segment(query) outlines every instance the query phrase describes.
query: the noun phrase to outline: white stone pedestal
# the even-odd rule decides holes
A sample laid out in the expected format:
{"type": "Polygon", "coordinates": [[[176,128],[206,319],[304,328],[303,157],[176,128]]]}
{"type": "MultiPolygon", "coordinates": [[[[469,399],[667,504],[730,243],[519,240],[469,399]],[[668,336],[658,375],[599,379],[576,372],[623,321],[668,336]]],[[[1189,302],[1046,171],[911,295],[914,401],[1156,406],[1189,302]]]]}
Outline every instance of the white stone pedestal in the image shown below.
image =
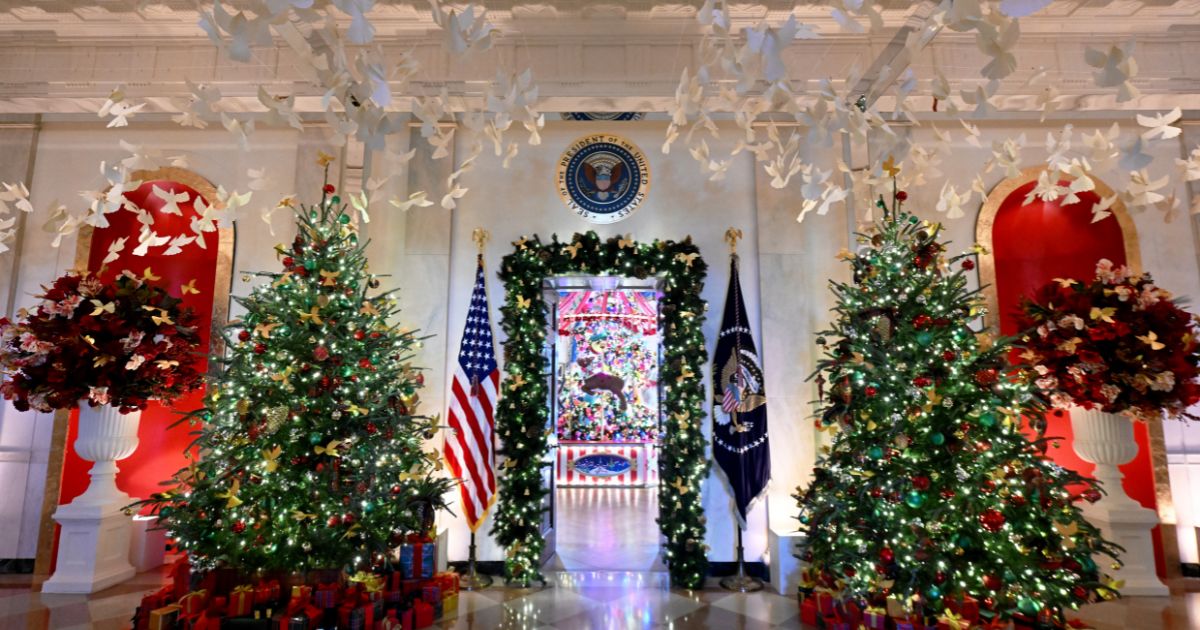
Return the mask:
{"type": "Polygon", "coordinates": [[[1075,408],[1071,410],[1072,427],[1075,435],[1074,448],[1081,458],[1096,465],[1093,476],[1102,483],[1107,495],[1099,502],[1082,506],[1085,518],[1100,529],[1106,538],[1126,549],[1120,558],[1125,566],[1114,572],[1101,562],[1108,558],[1096,559],[1102,570],[1125,582],[1119,593],[1126,596],[1169,596],[1169,590],[1156,575],[1152,538],[1152,529],[1159,521],[1157,514],[1131,499],[1125,492],[1122,485],[1123,475],[1118,467],[1132,460],[1137,454],[1137,444],[1134,437],[1132,419],[1099,411],[1075,408]]]}
{"type": "Polygon", "coordinates": [[[772,587],[783,596],[795,597],[799,586],[802,567],[800,559],[795,556],[797,546],[804,538],[804,533],[797,531],[792,531],[770,527],[768,531],[768,547],[770,559],[769,575],[772,587]]]}
{"type": "Polygon", "coordinates": [[[90,472],[91,480],[87,490],[68,504],[59,506],[53,517],[61,528],[55,572],[42,586],[43,593],[92,593],[129,579],[136,573],[129,560],[132,519],[121,511],[134,500],[116,487],[115,479],[117,471],[116,461],[132,455],[138,444],[137,431],[140,413],[124,414],[109,406],[93,408],[81,403],[78,436],[75,443],[76,452],[83,458],[95,462],[90,472]]]}
{"type": "Polygon", "coordinates": [[[157,529],[157,516],[133,516],[129,555],[129,559],[136,572],[141,573],[155,569],[165,563],[166,533],[164,529],[157,529]]]}

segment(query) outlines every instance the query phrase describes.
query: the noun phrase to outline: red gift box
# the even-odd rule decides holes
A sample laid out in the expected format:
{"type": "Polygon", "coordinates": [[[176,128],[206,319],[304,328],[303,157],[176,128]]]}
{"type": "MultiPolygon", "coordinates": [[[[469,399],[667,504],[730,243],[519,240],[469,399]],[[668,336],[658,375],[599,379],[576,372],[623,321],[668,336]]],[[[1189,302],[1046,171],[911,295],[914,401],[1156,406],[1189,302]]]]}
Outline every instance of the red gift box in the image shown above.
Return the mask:
{"type": "Polygon", "coordinates": [[[339,630],[374,630],[376,625],[375,620],[375,611],[373,606],[369,603],[364,605],[360,604],[351,605],[347,604],[343,604],[339,611],[339,630]]]}
{"type": "Polygon", "coordinates": [[[179,594],[188,593],[191,589],[190,581],[191,575],[189,559],[185,555],[177,559],[170,569],[170,576],[173,583],[173,589],[174,593],[179,594]]]}
{"type": "Polygon", "coordinates": [[[311,586],[303,585],[297,585],[292,587],[290,596],[292,600],[299,599],[304,602],[307,603],[312,596],[313,590],[311,586]]]}
{"type": "Polygon", "coordinates": [[[947,608],[964,619],[973,623],[978,622],[980,615],[980,610],[978,601],[970,596],[964,596],[962,600],[955,599],[951,599],[946,602],[947,608]]]}
{"type": "Polygon", "coordinates": [[[827,592],[817,592],[814,597],[819,615],[823,617],[831,615],[834,611],[834,599],[831,593],[827,592]]]}
{"type": "Polygon", "coordinates": [[[820,615],[819,615],[816,604],[813,598],[808,598],[800,605],[801,617],[802,623],[812,626],[817,626],[820,615]]]}
{"type": "Polygon", "coordinates": [[[459,589],[459,575],[454,572],[442,572],[435,574],[434,577],[442,591],[443,598],[457,593],[459,589]]]}
{"type": "Polygon", "coordinates": [[[421,629],[431,626],[434,621],[434,608],[429,604],[420,600],[416,600],[413,607],[414,617],[414,629],[421,629]]]}
{"type": "Polygon", "coordinates": [[[233,617],[240,617],[252,615],[255,601],[255,590],[251,585],[245,584],[234,588],[229,598],[229,605],[228,616],[233,617]]]}
{"type": "Polygon", "coordinates": [[[403,626],[396,610],[394,609],[388,611],[387,616],[377,623],[377,630],[403,630],[403,626]]]}
{"type": "Polygon", "coordinates": [[[823,618],[824,626],[825,630],[851,630],[851,623],[845,613],[835,609],[833,613],[823,618]]]}
{"type": "Polygon", "coordinates": [[[316,630],[320,627],[320,623],[323,616],[323,611],[313,606],[309,605],[299,611],[286,613],[280,619],[279,630],[293,630],[290,625],[290,621],[292,617],[303,616],[306,620],[306,630],[316,630]]]}
{"type": "Polygon", "coordinates": [[[414,594],[419,595],[422,591],[424,580],[402,580],[400,589],[404,598],[414,594]]]}

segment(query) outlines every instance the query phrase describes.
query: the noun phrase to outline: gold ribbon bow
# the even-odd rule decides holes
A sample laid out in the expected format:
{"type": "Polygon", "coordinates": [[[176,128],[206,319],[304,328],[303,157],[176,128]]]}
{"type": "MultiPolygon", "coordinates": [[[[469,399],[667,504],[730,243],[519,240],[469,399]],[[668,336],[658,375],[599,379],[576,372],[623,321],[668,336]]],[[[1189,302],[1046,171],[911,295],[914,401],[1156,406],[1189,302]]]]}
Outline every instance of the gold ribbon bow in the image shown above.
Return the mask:
{"type": "Polygon", "coordinates": [[[314,452],[317,454],[324,454],[333,457],[339,457],[338,448],[342,443],[341,441],[334,439],[324,446],[318,445],[314,447],[314,452]]]}
{"type": "Polygon", "coordinates": [[[365,590],[369,593],[381,592],[385,584],[385,580],[381,576],[363,571],[360,571],[349,578],[349,581],[362,584],[365,590]]]}
{"type": "Polygon", "coordinates": [[[970,622],[964,619],[962,616],[955,613],[947,607],[939,618],[939,622],[945,623],[951,630],[967,630],[970,626],[970,622]]]}

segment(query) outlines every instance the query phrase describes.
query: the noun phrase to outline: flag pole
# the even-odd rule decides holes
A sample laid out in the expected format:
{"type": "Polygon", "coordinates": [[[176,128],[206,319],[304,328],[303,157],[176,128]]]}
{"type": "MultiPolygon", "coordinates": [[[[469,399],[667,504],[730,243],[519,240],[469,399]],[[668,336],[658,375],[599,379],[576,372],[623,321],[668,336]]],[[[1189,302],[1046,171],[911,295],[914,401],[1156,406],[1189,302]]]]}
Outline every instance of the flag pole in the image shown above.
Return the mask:
{"type": "MultiPolygon", "coordinates": [[[[764,585],[762,581],[746,574],[745,569],[742,521],[736,513],[737,509],[735,506],[736,546],[736,574],[720,579],[720,586],[725,590],[745,593],[763,590],[764,585]]],[[[742,230],[731,227],[725,233],[724,237],[730,248],[730,253],[734,266],[738,262],[737,242],[743,235],[742,230]]],[[[735,351],[735,356],[740,360],[741,352],[739,346],[735,351]]],[[[744,467],[744,459],[739,458],[739,464],[744,467]]],[[[734,297],[740,301],[740,293],[734,297]]],[[[740,373],[740,369],[735,371],[735,375],[740,373]]],[[[737,414],[734,410],[731,415],[737,414]]],[[[734,312],[738,312],[737,307],[734,312]]]]}
{"type": "MultiPolygon", "coordinates": [[[[481,590],[492,586],[493,580],[491,576],[477,572],[476,543],[476,534],[473,528],[470,532],[468,566],[467,573],[459,578],[459,589],[465,591],[472,591],[481,590]]],[[[482,266],[484,249],[490,235],[488,231],[480,227],[472,231],[472,240],[478,245],[478,261],[482,266]]]]}

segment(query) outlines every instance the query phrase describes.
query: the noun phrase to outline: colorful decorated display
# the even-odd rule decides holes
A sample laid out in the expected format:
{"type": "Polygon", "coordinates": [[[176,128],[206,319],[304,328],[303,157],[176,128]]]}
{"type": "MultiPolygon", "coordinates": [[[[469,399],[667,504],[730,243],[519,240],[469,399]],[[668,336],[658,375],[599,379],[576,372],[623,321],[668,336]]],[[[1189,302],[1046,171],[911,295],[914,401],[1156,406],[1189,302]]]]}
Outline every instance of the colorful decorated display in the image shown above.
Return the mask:
{"type": "Polygon", "coordinates": [[[1050,393],[1052,403],[1062,408],[1072,404],[1143,420],[1156,420],[1164,416],[1197,419],[1187,408],[1200,401],[1200,347],[1197,343],[1196,316],[1182,310],[1169,291],[1155,285],[1149,273],[1136,274],[1105,259],[1097,264],[1095,277],[1089,281],[1058,278],[1039,289],[1033,297],[1023,300],[1019,326],[1027,331],[1020,340],[1024,349],[1017,360],[1037,373],[1037,386],[1050,393]]]}
{"type": "Polygon", "coordinates": [[[205,397],[205,407],[190,416],[198,426],[201,458],[177,474],[175,487],[146,501],[159,516],[162,524],[198,569],[225,567],[240,570],[363,570],[391,564],[393,550],[410,534],[423,534],[433,526],[433,513],[453,481],[429,476],[440,455],[423,451],[425,437],[437,423],[416,413],[422,377],[409,362],[419,338],[388,321],[399,311],[390,293],[377,294],[378,280],[366,270],[365,248],[331,184],[325,186],[321,204],[298,210],[298,233],[290,247],[278,246],[283,271],[259,274],[269,281],[238,301],[246,313],[225,330],[230,350],[224,374],[205,397]]]}
{"type": "Polygon", "coordinates": [[[0,317],[0,369],[5,373],[0,392],[19,410],[48,411],[73,408],[83,401],[92,406],[111,405],[124,413],[144,409],[150,400],[172,400],[199,385],[201,376],[194,363],[200,340],[192,310],[180,307],[181,300],[152,283],[158,279],[149,267],[139,276],[127,270],[109,284],[88,273],[70,272],[58,278],[40,297],[43,301],[32,313],[23,309],[16,323],[0,317]]]}
{"type": "Polygon", "coordinates": [[[556,431],[559,441],[618,442],[655,442],[659,435],[658,357],[659,349],[657,296],[651,291],[618,290],[614,291],[561,291],[558,309],[557,369],[558,377],[556,431]]]}
{"type": "Polygon", "coordinates": [[[543,279],[566,274],[627,274],[640,279],[661,274],[665,278],[661,304],[662,358],[659,378],[664,384],[660,407],[664,422],[660,449],[659,523],[665,539],[664,549],[672,584],[689,588],[700,587],[706,575],[705,515],[699,492],[709,469],[703,432],[705,386],[701,380],[707,353],[702,329],[706,307],[701,297],[707,267],[691,240],[638,243],[629,236],[601,240],[594,232],[575,235],[569,243],[523,238],[514,243],[515,251],[504,258],[500,274],[507,290],[503,314],[505,373],[497,415],[497,428],[507,462],[500,480],[500,495],[493,533],[506,550],[506,573],[510,579],[522,584],[540,579],[542,505],[547,494],[540,467],[549,449],[547,435],[550,393],[546,377],[549,368],[544,353],[550,328],[542,298],[543,279]]]}
{"type": "Polygon", "coordinates": [[[861,239],[860,252],[842,254],[853,266],[853,283],[831,283],[838,300],[835,324],[818,339],[826,352],[818,367],[824,384],[818,427],[833,432],[832,444],[817,465],[811,485],[799,496],[801,521],[808,534],[800,556],[814,568],[813,579],[823,595],[804,605],[822,608],[825,619],[868,609],[895,611],[899,622],[931,625],[934,618],[974,624],[1062,623],[1065,611],[1091,601],[1114,597],[1118,585],[1105,578],[1100,557],[1116,558],[1118,548],[1082,517],[1079,502],[1100,499],[1097,483],[1054,464],[1045,457],[1046,439],[1026,440],[1020,423],[1040,416],[1046,408],[1028,373],[1005,371],[1009,343],[971,330],[982,309],[980,298],[968,290],[965,272],[975,268],[972,254],[946,258],[938,227],[899,210],[904,193],[898,192],[891,213],[880,199],[885,218],[861,239]]]}

